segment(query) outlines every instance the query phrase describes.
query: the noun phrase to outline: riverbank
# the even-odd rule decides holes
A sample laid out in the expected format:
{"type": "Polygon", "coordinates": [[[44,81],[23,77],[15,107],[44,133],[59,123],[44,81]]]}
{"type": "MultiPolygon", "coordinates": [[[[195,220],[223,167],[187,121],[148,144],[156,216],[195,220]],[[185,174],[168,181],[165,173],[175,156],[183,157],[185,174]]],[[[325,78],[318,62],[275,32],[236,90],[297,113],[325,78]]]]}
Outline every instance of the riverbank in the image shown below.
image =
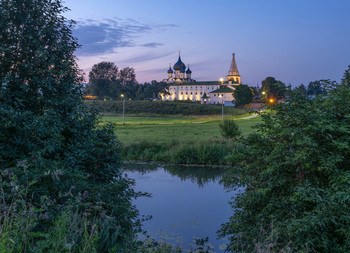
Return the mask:
{"type": "MultiPolygon", "coordinates": [[[[123,119],[119,116],[104,116],[102,123],[110,122],[116,126],[115,133],[123,145],[123,154],[124,160],[133,161],[149,161],[175,164],[220,165],[232,165],[231,154],[239,148],[239,140],[226,139],[221,136],[218,124],[222,121],[220,116],[201,117],[197,116],[184,117],[184,116],[165,117],[161,116],[154,116],[150,117],[134,115],[124,119],[129,123],[124,125],[118,124],[123,119]]],[[[261,121],[260,117],[243,113],[240,118],[227,115],[227,118],[235,118],[243,136],[246,136],[254,131],[253,126],[261,121]]]]}

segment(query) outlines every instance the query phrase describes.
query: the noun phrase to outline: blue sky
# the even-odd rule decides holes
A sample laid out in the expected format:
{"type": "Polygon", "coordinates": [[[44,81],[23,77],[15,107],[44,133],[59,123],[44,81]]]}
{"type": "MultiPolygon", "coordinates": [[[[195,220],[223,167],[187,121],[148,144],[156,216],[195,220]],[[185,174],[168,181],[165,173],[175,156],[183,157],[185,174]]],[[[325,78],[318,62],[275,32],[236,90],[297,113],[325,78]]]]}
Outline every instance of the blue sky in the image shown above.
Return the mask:
{"type": "Polygon", "coordinates": [[[243,83],[255,86],[268,76],[272,76],[279,80],[291,85],[307,84],[311,81],[322,79],[340,80],[344,71],[350,63],[350,0],[344,0],[219,0],[215,1],[203,0],[179,0],[175,1],[161,0],[66,0],[64,4],[72,10],[65,14],[78,22],[74,32],[82,46],[77,52],[79,66],[88,74],[93,64],[103,61],[113,61],[119,68],[128,67],[135,67],[137,80],[141,83],[153,80],[162,81],[167,75],[166,70],[177,61],[179,49],[183,61],[186,65],[190,64],[193,78],[199,81],[207,81],[216,80],[227,75],[233,51],[236,53],[236,60],[243,83]]]}

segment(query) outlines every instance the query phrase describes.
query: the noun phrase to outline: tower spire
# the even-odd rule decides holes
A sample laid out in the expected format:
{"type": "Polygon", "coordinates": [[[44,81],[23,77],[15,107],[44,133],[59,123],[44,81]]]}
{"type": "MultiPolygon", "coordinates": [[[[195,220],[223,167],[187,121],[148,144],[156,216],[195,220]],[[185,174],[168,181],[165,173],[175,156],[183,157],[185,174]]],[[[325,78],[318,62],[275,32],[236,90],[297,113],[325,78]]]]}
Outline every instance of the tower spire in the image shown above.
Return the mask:
{"type": "Polygon", "coordinates": [[[239,73],[235,59],[235,53],[233,53],[232,56],[232,60],[231,65],[229,71],[229,73],[227,74],[231,75],[235,75],[239,76],[239,73]]]}
{"type": "Polygon", "coordinates": [[[228,82],[231,83],[241,84],[241,79],[237,66],[235,58],[235,53],[232,54],[232,59],[229,71],[227,76],[226,77],[226,81],[230,81],[228,82]]]}

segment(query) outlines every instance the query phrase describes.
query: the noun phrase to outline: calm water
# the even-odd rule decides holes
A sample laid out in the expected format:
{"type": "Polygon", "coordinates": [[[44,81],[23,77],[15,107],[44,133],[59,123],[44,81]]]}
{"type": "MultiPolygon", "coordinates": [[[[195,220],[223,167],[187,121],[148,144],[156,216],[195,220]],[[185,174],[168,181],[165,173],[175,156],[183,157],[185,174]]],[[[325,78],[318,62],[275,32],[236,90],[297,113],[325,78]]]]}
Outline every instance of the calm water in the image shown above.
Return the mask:
{"type": "Polygon", "coordinates": [[[176,245],[180,244],[184,249],[190,249],[194,242],[194,238],[204,238],[209,237],[209,242],[214,248],[215,252],[223,252],[227,241],[223,239],[217,239],[216,232],[225,221],[232,215],[229,203],[234,192],[227,193],[220,182],[226,170],[217,168],[192,167],[170,166],[160,166],[152,164],[127,164],[124,168],[130,177],[136,180],[136,190],[147,192],[152,194],[152,198],[140,198],[135,201],[136,206],[140,211],[141,215],[152,215],[152,219],[148,221],[144,222],[144,228],[151,237],[160,240],[164,239],[169,243],[176,245]]]}

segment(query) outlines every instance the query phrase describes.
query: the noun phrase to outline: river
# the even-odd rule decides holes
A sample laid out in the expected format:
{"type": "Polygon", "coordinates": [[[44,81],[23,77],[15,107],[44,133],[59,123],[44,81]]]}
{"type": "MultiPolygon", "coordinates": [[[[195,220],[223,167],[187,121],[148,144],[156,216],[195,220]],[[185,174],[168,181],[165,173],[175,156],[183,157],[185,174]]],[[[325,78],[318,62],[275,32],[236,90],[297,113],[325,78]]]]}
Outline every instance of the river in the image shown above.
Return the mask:
{"type": "Polygon", "coordinates": [[[154,164],[135,164],[134,163],[124,165],[124,169],[128,175],[136,181],[136,190],[151,193],[151,198],[142,197],[137,199],[135,203],[141,215],[151,215],[152,219],[145,221],[143,229],[146,230],[151,237],[157,240],[163,240],[174,245],[180,245],[184,250],[189,250],[193,247],[195,238],[209,238],[207,245],[211,247],[216,252],[223,252],[227,241],[226,239],[217,239],[217,231],[222,223],[225,223],[232,214],[229,202],[235,192],[227,192],[221,182],[226,170],[222,168],[175,166],[168,165],[166,166],[154,164]]]}

